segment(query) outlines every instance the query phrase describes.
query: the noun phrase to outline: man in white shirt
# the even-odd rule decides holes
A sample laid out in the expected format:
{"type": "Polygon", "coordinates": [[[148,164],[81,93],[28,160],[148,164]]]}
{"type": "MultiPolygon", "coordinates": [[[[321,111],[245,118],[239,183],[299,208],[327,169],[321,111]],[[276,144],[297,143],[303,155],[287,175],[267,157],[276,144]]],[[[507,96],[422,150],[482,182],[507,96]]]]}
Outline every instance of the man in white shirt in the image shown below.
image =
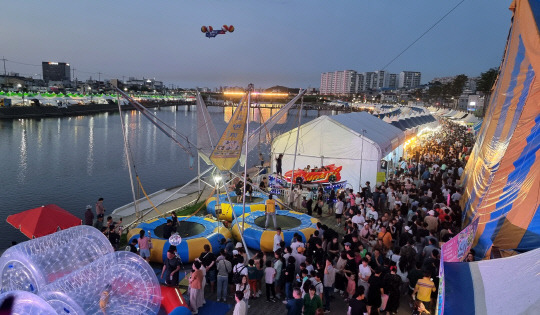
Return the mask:
{"type": "Polygon", "coordinates": [[[365,223],[365,219],[362,215],[360,211],[354,216],[353,215],[352,222],[354,223],[358,226],[358,230],[361,230],[363,226],[363,223],[365,223]]]}
{"type": "Polygon", "coordinates": [[[371,269],[369,265],[368,264],[368,259],[366,258],[362,258],[362,262],[359,266],[358,281],[358,286],[362,286],[365,288],[365,292],[367,292],[369,285],[368,281],[371,275],[371,269]]]}
{"type": "Polygon", "coordinates": [[[282,240],[281,234],[282,232],[280,227],[277,227],[276,229],[276,233],[274,237],[273,250],[275,252],[280,248],[280,244],[282,240]]]}
{"type": "Polygon", "coordinates": [[[342,198],[338,198],[338,200],[335,206],[335,213],[337,225],[339,227],[341,224],[341,218],[343,214],[344,206],[344,204],[342,198]]]}

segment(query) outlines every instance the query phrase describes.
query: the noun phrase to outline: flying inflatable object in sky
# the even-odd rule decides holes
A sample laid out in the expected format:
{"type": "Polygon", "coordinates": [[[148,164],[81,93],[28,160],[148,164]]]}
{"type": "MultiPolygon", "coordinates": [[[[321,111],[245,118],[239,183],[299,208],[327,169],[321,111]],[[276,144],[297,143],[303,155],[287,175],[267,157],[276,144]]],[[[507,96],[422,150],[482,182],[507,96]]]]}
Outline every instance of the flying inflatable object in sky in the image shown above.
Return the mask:
{"type": "Polygon", "coordinates": [[[232,25],[226,26],[228,25],[223,25],[221,29],[215,30],[214,30],[212,26],[202,26],[201,28],[201,32],[205,33],[206,37],[211,38],[213,38],[221,34],[225,34],[228,32],[232,33],[233,31],[234,33],[234,26],[232,25]]]}

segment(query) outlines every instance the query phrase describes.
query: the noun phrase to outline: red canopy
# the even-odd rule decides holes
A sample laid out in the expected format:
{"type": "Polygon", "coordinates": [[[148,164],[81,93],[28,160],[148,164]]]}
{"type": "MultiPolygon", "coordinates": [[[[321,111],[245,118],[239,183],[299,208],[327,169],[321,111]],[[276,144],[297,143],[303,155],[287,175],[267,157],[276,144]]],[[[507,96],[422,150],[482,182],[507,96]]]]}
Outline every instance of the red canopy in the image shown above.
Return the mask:
{"type": "Polygon", "coordinates": [[[29,238],[35,238],[51,234],[57,231],[82,224],[82,220],[54,204],[51,204],[24,211],[20,213],[8,216],[6,221],[19,230],[29,238]]]}

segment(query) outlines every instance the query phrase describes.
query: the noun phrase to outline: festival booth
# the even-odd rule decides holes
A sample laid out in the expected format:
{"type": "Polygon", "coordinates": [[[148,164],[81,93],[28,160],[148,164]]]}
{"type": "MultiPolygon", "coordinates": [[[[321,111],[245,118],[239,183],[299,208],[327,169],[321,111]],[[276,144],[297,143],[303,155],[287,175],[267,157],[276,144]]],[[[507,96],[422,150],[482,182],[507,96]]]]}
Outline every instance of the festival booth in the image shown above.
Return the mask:
{"type": "MultiPolygon", "coordinates": [[[[352,113],[333,116],[322,116],[299,127],[298,146],[295,168],[303,168],[309,165],[313,167],[333,164],[337,167],[341,167],[341,177],[349,183],[356,190],[367,181],[371,182],[373,187],[377,181],[377,173],[380,169],[381,159],[394,156],[394,152],[403,144],[405,136],[401,130],[365,112],[352,113]]],[[[274,139],[271,150],[273,158],[280,154],[284,154],[282,167],[284,173],[293,169],[297,128],[290,131],[274,139]]],[[[275,163],[272,163],[273,170],[275,173],[275,163]]]]}

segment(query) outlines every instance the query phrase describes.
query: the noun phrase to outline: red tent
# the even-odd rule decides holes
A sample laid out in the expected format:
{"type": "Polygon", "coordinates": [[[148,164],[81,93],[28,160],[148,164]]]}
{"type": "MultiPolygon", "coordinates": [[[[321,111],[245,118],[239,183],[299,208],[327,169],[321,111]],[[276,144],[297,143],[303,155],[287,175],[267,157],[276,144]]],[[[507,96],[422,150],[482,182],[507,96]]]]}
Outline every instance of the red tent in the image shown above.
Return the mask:
{"type": "Polygon", "coordinates": [[[19,230],[29,238],[35,238],[51,234],[57,231],[82,224],[82,220],[54,204],[50,204],[18,213],[7,217],[7,222],[19,230]]]}

